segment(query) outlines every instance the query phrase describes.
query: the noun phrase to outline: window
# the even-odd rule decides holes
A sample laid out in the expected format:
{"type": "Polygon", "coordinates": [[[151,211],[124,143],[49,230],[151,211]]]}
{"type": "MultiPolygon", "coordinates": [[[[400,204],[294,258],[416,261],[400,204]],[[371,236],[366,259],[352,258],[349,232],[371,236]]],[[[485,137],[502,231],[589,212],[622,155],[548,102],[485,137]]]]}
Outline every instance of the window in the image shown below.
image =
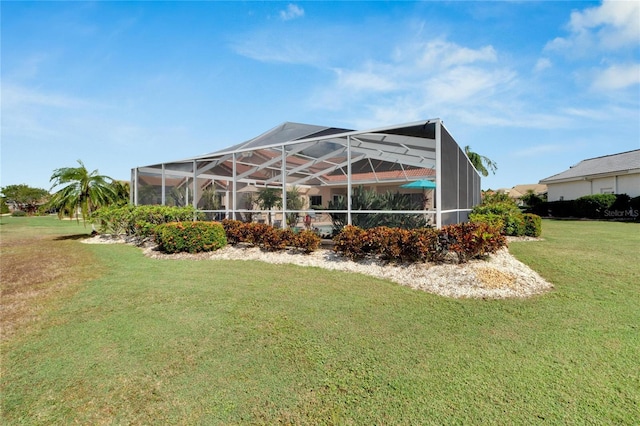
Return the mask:
{"type": "Polygon", "coordinates": [[[311,207],[318,206],[322,206],[322,196],[317,195],[315,195],[310,196],[310,203],[311,207]]]}

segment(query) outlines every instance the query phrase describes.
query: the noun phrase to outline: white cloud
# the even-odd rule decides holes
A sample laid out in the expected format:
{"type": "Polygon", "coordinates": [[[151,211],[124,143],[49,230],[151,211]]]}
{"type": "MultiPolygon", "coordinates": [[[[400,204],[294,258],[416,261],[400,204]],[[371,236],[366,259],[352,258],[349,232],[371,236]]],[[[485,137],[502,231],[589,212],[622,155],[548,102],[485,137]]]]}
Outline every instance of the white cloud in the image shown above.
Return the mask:
{"type": "Polygon", "coordinates": [[[516,75],[512,71],[500,69],[486,69],[465,66],[463,67],[457,67],[447,71],[425,81],[427,97],[431,99],[439,99],[448,103],[455,103],[468,102],[475,103],[482,98],[500,91],[511,84],[516,75]]]}
{"type": "Polygon", "coordinates": [[[27,105],[48,107],[67,108],[79,108],[91,105],[91,103],[85,100],[67,95],[54,93],[48,93],[10,84],[5,84],[2,88],[2,107],[5,112],[14,108],[27,105]]]}
{"type": "Polygon", "coordinates": [[[613,65],[598,73],[594,80],[591,87],[597,90],[613,90],[624,89],[633,85],[640,84],[640,64],[630,64],[626,65],[613,65]]]}
{"type": "Polygon", "coordinates": [[[428,42],[412,43],[396,47],[393,57],[387,61],[368,62],[349,68],[334,69],[336,78],[332,85],[319,89],[311,102],[316,106],[329,109],[349,108],[353,104],[366,105],[367,115],[379,124],[408,121],[442,112],[446,108],[463,104],[467,107],[483,104],[487,98],[510,88],[516,79],[516,73],[503,66],[497,66],[498,56],[492,45],[474,49],[441,39],[437,39],[428,42]]]}
{"type": "Polygon", "coordinates": [[[362,91],[385,92],[393,90],[398,87],[397,83],[393,81],[393,77],[385,73],[373,66],[370,66],[363,70],[354,70],[336,69],[337,81],[337,85],[340,89],[358,92],[362,91]]]}
{"type": "Polygon", "coordinates": [[[598,118],[602,119],[603,113],[602,109],[598,109],[578,108],[572,107],[570,108],[564,108],[560,111],[564,114],[580,118],[585,118],[591,120],[598,118]]]}
{"type": "Polygon", "coordinates": [[[567,28],[570,33],[567,38],[559,37],[548,43],[544,49],[554,51],[567,51],[572,54],[586,54],[594,50],[613,50],[630,47],[637,47],[640,39],[640,1],[616,1],[606,0],[600,6],[572,12],[567,28]]]}
{"type": "Polygon", "coordinates": [[[250,37],[236,41],[232,46],[235,52],[243,56],[262,62],[275,62],[291,64],[317,64],[321,59],[318,53],[309,48],[302,42],[298,40],[287,40],[286,42],[276,43],[270,34],[265,33],[263,34],[254,34],[250,37]]]}
{"type": "Polygon", "coordinates": [[[443,69],[480,62],[497,62],[497,55],[495,49],[491,46],[485,46],[478,49],[473,49],[440,39],[422,43],[416,43],[396,50],[395,60],[401,63],[412,61],[416,67],[424,70],[431,69],[443,69]]]}
{"type": "Polygon", "coordinates": [[[550,59],[546,58],[539,58],[534,68],[535,73],[536,72],[540,72],[544,70],[552,67],[552,63],[550,59]]]}
{"type": "Polygon", "coordinates": [[[302,17],[304,16],[304,10],[300,7],[294,4],[289,4],[285,10],[280,11],[280,18],[285,21],[286,21],[302,17]]]}
{"type": "Polygon", "coordinates": [[[539,113],[529,111],[530,106],[510,105],[514,102],[511,98],[502,103],[495,103],[489,106],[484,107],[458,108],[451,111],[449,115],[457,117],[464,123],[483,127],[491,126],[508,128],[541,129],[554,129],[569,128],[571,124],[571,120],[565,116],[559,114],[547,113],[539,113]]]}

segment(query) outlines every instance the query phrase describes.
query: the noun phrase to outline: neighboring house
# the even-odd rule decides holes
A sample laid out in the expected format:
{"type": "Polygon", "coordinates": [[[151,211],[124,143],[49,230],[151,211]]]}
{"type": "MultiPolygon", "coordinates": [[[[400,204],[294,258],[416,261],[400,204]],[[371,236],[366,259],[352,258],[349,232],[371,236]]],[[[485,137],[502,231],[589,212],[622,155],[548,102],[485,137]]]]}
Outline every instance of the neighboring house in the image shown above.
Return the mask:
{"type": "Polygon", "coordinates": [[[502,188],[497,190],[496,192],[501,193],[505,193],[519,205],[523,205],[522,197],[526,195],[531,191],[536,195],[541,197],[548,192],[547,185],[541,184],[523,184],[521,185],[517,185],[511,188],[502,188]]]}
{"type": "Polygon", "coordinates": [[[633,198],[640,195],[640,149],[609,155],[586,159],[571,167],[567,170],[547,178],[540,180],[539,184],[546,184],[548,188],[548,201],[572,200],[587,195],[607,193],[620,194],[626,194],[633,198]]]}

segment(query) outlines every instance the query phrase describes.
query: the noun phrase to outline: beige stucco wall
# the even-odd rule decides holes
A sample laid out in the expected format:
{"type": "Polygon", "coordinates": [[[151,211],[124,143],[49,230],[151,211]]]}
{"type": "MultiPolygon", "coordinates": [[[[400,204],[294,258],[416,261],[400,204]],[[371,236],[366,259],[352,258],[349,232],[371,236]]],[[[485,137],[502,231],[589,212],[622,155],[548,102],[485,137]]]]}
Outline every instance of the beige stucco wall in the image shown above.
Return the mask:
{"type": "Polygon", "coordinates": [[[640,173],[636,173],[636,174],[620,176],[618,178],[618,189],[617,193],[625,193],[631,197],[631,198],[635,197],[640,196],[640,173]]]}
{"type": "Polygon", "coordinates": [[[605,178],[593,179],[591,182],[591,191],[589,195],[593,194],[612,193],[616,193],[616,177],[607,177],[605,178]]]}
{"type": "Polygon", "coordinates": [[[548,183],[548,201],[557,201],[561,199],[568,200],[576,199],[582,196],[595,194],[606,193],[626,194],[633,198],[634,197],[640,196],[640,173],[633,174],[600,178],[595,179],[561,183],[548,183]]]}
{"type": "Polygon", "coordinates": [[[581,196],[591,194],[591,183],[587,181],[576,181],[578,182],[554,183],[548,183],[548,201],[569,200],[575,199],[581,196]]]}

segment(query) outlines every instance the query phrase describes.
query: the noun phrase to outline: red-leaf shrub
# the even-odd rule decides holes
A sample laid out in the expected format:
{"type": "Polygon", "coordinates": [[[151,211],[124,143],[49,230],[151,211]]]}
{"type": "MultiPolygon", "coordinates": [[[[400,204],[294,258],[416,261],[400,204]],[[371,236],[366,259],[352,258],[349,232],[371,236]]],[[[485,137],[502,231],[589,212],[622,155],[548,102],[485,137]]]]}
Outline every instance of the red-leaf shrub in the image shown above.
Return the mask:
{"type": "Polygon", "coordinates": [[[345,227],[334,239],[335,245],[333,250],[353,260],[361,259],[367,256],[378,257],[385,260],[402,262],[411,261],[428,261],[438,263],[445,260],[446,255],[450,252],[455,254],[459,263],[491,253],[495,253],[498,249],[506,245],[506,239],[501,233],[500,228],[483,223],[465,223],[443,227],[439,230],[428,228],[408,230],[396,228],[378,227],[365,230],[352,226],[345,227]]]}
{"type": "Polygon", "coordinates": [[[156,226],[156,240],[161,250],[167,253],[172,253],[185,252],[194,253],[217,250],[228,244],[223,226],[219,223],[215,222],[172,222],[156,226]]]}
{"type": "Polygon", "coordinates": [[[304,230],[295,235],[293,246],[308,254],[318,249],[321,243],[321,239],[315,232],[308,230],[304,230]]]}
{"type": "Polygon", "coordinates": [[[244,223],[237,220],[225,219],[221,222],[227,237],[228,243],[234,245],[244,241],[243,227],[244,223]]]}
{"type": "Polygon", "coordinates": [[[319,236],[313,232],[305,230],[296,235],[290,228],[283,229],[270,226],[266,224],[258,223],[247,223],[235,220],[224,219],[222,222],[230,244],[245,243],[261,247],[269,251],[279,251],[291,247],[298,248],[307,254],[317,250],[320,245],[321,240],[319,236]]]}
{"type": "Polygon", "coordinates": [[[407,252],[406,247],[410,240],[411,231],[399,228],[391,228],[383,226],[366,230],[366,253],[378,256],[382,259],[392,261],[400,261],[409,260],[412,256],[407,252]]]}
{"type": "Polygon", "coordinates": [[[366,253],[365,247],[368,243],[366,236],[366,231],[360,228],[350,225],[346,225],[334,238],[334,251],[353,260],[357,260],[365,257],[366,253]]]}
{"type": "Polygon", "coordinates": [[[410,231],[409,240],[404,247],[405,258],[409,261],[415,261],[439,263],[443,261],[448,251],[448,242],[445,235],[434,228],[418,228],[410,231]]]}
{"type": "Polygon", "coordinates": [[[449,250],[457,255],[459,263],[463,263],[471,259],[480,257],[490,253],[494,253],[501,247],[506,246],[506,238],[501,234],[501,230],[486,223],[479,222],[475,223],[464,223],[442,227],[441,232],[446,235],[449,243],[449,250]]]}
{"type": "Polygon", "coordinates": [[[291,245],[293,238],[293,232],[289,229],[284,229],[276,228],[267,225],[264,229],[261,229],[260,240],[260,245],[265,249],[269,251],[278,251],[285,250],[287,246],[291,245]]]}

